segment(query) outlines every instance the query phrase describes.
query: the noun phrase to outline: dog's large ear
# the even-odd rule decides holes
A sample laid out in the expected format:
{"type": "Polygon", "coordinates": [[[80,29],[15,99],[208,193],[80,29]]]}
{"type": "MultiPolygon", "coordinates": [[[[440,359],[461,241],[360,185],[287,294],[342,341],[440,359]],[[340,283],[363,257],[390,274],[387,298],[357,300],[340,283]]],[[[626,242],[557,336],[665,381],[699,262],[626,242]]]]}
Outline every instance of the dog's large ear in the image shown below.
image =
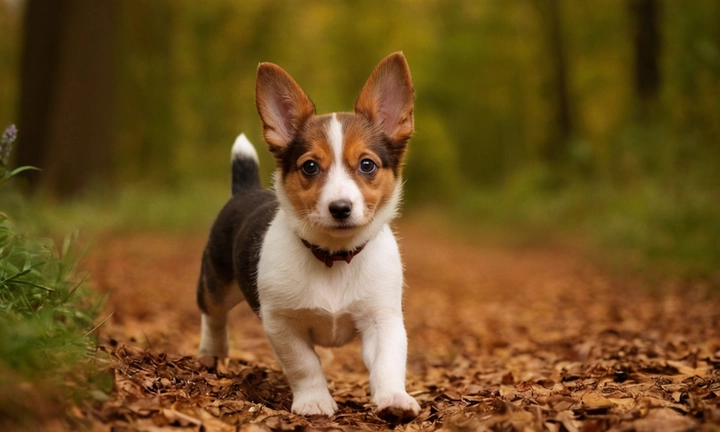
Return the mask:
{"type": "Polygon", "coordinates": [[[279,156],[293,139],[304,122],[316,112],[312,102],[302,89],[293,79],[290,75],[277,65],[270,63],[260,63],[257,73],[256,90],[256,105],[263,124],[264,137],[269,146],[270,150],[275,156],[279,156]]]}
{"type": "Polygon", "coordinates": [[[392,141],[398,145],[404,146],[412,134],[414,127],[413,113],[414,101],[414,89],[410,72],[406,59],[401,52],[396,52],[383,59],[376,67],[364,86],[361,92],[355,107],[355,112],[364,115],[373,121],[392,141]]]}

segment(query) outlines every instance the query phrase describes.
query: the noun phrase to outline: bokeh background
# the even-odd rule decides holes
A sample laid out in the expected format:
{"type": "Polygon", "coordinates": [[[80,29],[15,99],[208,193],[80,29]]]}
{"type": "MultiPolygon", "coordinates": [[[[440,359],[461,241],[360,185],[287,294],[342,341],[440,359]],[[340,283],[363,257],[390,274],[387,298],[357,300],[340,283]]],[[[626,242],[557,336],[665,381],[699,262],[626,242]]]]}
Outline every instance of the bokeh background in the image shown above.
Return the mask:
{"type": "MultiPolygon", "coordinates": [[[[236,135],[244,131],[259,148],[264,147],[253,97],[257,63],[268,60],[284,67],[310,95],[320,112],[350,110],[371,69],[387,54],[401,49],[409,61],[416,88],[416,130],[406,164],[406,215],[428,214],[459,229],[485,229],[501,236],[545,239],[550,233],[581,238],[610,249],[629,251],[623,257],[717,282],[720,259],[720,2],[713,0],[604,0],[591,2],[570,0],[380,0],[352,1],[210,0],[94,1],[86,0],[0,0],[0,125],[17,124],[20,132],[12,164],[40,166],[42,173],[26,173],[0,201],[29,218],[51,224],[62,218],[80,226],[109,223],[206,228],[228,194],[229,149],[236,135]]],[[[266,182],[273,168],[268,152],[260,151],[266,182]]]]}

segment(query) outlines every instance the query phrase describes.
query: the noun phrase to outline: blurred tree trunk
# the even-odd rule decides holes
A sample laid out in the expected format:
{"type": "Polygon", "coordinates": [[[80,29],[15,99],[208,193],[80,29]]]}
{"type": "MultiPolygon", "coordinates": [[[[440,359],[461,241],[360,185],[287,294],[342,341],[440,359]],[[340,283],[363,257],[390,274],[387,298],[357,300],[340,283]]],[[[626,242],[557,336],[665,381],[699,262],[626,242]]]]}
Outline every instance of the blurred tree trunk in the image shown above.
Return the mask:
{"type": "Polygon", "coordinates": [[[631,21],[633,28],[634,68],[634,92],[643,103],[651,103],[657,100],[661,84],[661,79],[659,63],[659,59],[661,48],[661,42],[659,25],[660,11],[660,3],[656,0],[631,0],[629,4],[631,21]]]}
{"type": "MultiPolygon", "coordinates": [[[[52,71],[58,70],[61,37],[65,13],[65,1],[43,1],[31,0],[26,4],[24,30],[24,38],[21,69],[20,107],[19,120],[20,141],[16,151],[18,165],[44,166],[49,145],[49,124],[52,113],[53,88],[57,77],[52,71]]],[[[27,175],[33,189],[36,187],[39,179],[37,175],[27,175]]]]}
{"type": "Polygon", "coordinates": [[[108,180],[113,149],[114,129],[114,70],[116,11],[116,2],[88,0],[28,0],[26,7],[24,34],[25,41],[21,69],[20,122],[20,142],[18,146],[18,163],[36,166],[44,170],[37,176],[31,177],[31,190],[41,188],[59,197],[66,197],[77,193],[96,180],[108,180]]]}
{"type": "Polygon", "coordinates": [[[550,94],[552,114],[551,118],[552,124],[549,130],[544,148],[543,155],[547,161],[553,164],[564,161],[568,155],[568,143],[574,129],[568,82],[569,75],[565,44],[563,34],[563,25],[560,7],[560,0],[535,0],[540,12],[541,22],[545,40],[549,66],[548,83],[548,89],[550,94]]]}

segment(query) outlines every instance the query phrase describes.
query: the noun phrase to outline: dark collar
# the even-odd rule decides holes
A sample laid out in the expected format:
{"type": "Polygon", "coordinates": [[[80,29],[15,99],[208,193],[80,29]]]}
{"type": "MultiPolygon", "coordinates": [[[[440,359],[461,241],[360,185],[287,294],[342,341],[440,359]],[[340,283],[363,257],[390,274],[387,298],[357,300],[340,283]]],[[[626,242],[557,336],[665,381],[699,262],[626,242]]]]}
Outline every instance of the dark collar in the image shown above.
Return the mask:
{"type": "Polygon", "coordinates": [[[301,239],[304,245],[311,250],[313,254],[317,259],[325,264],[328,268],[332,267],[335,261],[344,261],[349,264],[354,256],[360,253],[366,245],[364,244],[353,250],[349,251],[341,251],[333,253],[332,254],[328,251],[310,243],[303,239],[301,239]]]}

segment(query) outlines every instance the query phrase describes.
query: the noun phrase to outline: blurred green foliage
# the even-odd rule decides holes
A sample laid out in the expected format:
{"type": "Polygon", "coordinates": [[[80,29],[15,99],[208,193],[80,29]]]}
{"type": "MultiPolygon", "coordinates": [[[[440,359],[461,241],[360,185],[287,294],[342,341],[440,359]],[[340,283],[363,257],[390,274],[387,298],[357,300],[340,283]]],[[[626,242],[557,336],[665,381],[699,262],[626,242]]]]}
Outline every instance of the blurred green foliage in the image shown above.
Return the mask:
{"type": "MultiPolygon", "coordinates": [[[[416,87],[416,134],[411,143],[406,169],[406,203],[410,205],[433,203],[472,220],[572,228],[593,233],[605,242],[638,248],[648,255],[681,255],[693,262],[720,268],[718,188],[720,151],[720,3],[715,0],[659,1],[661,91],[651,107],[642,107],[633,92],[633,29],[626,0],[587,2],[560,0],[560,32],[566,55],[568,87],[573,125],[562,165],[548,164],[542,150],[553,137],[555,101],[549,78],[552,67],[541,0],[316,1],[260,0],[228,1],[161,0],[122,2],[118,35],[118,142],[114,155],[117,183],[182,190],[227,179],[230,144],[238,133],[245,132],[259,148],[263,146],[254,100],[255,70],[259,61],[271,61],[284,67],[310,95],[320,112],[351,110],[360,88],[376,63],[391,51],[402,50],[408,59],[416,87]]],[[[9,36],[0,39],[0,124],[12,122],[17,94],[20,18],[17,2],[0,1],[0,29],[9,36]]],[[[268,152],[259,151],[266,180],[273,165],[268,152]]]]}
{"type": "Polygon", "coordinates": [[[92,391],[109,391],[109,375],[101,373],[92,332],[100,303],[95,295],[80,285],[82,281],[74,273],[78,258],[76,235],[67,236],[59,251],[52,240],[33,237],[20,233],[4,214],[0,213],[0,426],[11,429],[21,425],[28,429],[34,429],[51,419],[55,419],[73,404],[91,397],[92,391]]]}
{"type": "MultiPolygon", "coordinates": [[[[412,142],[407,171],[409,201],[459,196],[465,188],[502,184],[519,171],[540,161],[541,150],[552,128],[553,99],[547,82],[548,56],[542,28],[542,17],[534,1],[377,1],[355,2],[221,1],[199,2],[125,2],[121,34],[121,136],[117,159],[122,179],[152,178],[172,184],[181,184],[188,178],[216,178],[226,172],[228,148],[234,136],[245,130],[261,147],[260,126],[254,106],[254,75],[258,61],[272,61],[285,67],[312,97],[320,112],[350,110],[362,84],[377,61],[392,51],[403,50],[410,61],[417,90],[417,134],[412,142]]],[[[677,2],[664,2],[661,100],[648,124],[638,126],[631,86],[631,33],[625,0],[605,0],[602,9],[583,2],[561,2],[575,129],[568,157],[573,181],[589,177],[623,183],[646,175],[668,177],[691,165],[719,159],[720,119],[720,39],[717,28],[720,6],[714,1],[695,1],[692,8],[677,2]]],[[[263,151],[265,169],[273,165],[263,151]]]]}
{"type": "MultiPolygon", "coordinates": [[[[94,329],[93,323],[100,305],[96,297],[82,287],[75,274],[79,254],[76,249],[77,234],[67,236],[59,251],[52,240],[28,236],[19,231],[6,214],[0,211],[0,426],[4,429],[18,427],[35,429],[72,404],[76,399],[66,399],[70,394],[86,398],[92,391],[102,387],[100,381],[106,381],[104,387],[107,392],[109,376],[98,373],[94,340],[89,337],[94,329]]],[[[10,171],[0,159],[0,186],[29,167],[21,167],[10,171]]],[[[1,143],[5,157],[16,136],[14,126],[4,132],[1,143]]]]}

